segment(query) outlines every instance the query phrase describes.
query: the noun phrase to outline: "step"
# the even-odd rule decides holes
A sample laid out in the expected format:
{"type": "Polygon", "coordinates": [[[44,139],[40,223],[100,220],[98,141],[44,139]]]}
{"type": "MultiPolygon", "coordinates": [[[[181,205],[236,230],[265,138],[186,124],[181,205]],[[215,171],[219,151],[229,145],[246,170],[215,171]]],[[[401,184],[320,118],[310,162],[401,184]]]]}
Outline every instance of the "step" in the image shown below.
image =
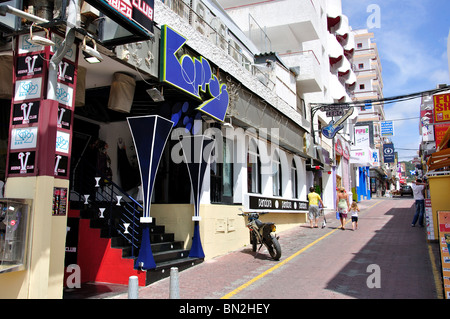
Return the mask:
{"type": "Polygon", "coordinates": [[[154,256],[155,263],[159,263],[176,260],[178,259],[185,258],[189,256],[189,250],[181,249],[174,249],[172,250],[164,251],[153,253],[153,258],[154,256]]]}
{"type": "Polygon", "coordinates": [[[151,248],[153,253],[172,250],[177,249],[182,249],[184,245],[184,242],[180,241],[174,241],[170,242],[166,242],[156,243],[151,244],[151,248]]]}
{"type": "Polygon", "coordinates": [[[172,233],[158,233],[152,234],[151,232],[150,237],[150,242],[153,243],[171,242],[174,241],[174,234],[172,233]]]}
{"type": "Polygon", "coordinates": [[[156,268],[147,271],[146,284],[147,286],[155,282],[170,276],[170,268],[174,267],[178,268],[178,272],[185,270],[203,262],[203,258],[199,258],[185,257],[187,258],[182,258],[174,260],[158,263],[156,263],[156,268]]]}

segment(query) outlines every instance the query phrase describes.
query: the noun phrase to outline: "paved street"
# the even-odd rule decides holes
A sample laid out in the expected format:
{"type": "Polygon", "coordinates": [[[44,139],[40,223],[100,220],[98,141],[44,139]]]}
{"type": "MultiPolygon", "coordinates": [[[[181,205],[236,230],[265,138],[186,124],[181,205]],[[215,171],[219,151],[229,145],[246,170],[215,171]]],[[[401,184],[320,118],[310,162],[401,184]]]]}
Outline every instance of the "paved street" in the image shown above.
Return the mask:
{"type": "MultiPolygon", "coordinates": [[[[283,255],[279,262],[271,260],[264,247],[256,258],[250,247],[244,248],[205,262],[195,267],[179,273],[179,290],[181,299],[217,299],[221,298],[240,299],[414,299],[442,299],[442,290],[440,279],[439,249],[437,243],[427,243],[425,228],[410,227],[414,212],[412,198],[394,198],[392,199],[374,199],[360,203],[361,210],[358,230],[352,232],[350,220],[346,226],[346,230],[339,229],[339,222],[332,213],[327,215],[327,228],[310,229],[307,224],[279,234],[283,255]]],[[[139,290],[139,299],[169,299],[170,280],[167,278],[139,290]]],[[[127,298],[127,292],[113,297],[123,299],[127,298]]]]}

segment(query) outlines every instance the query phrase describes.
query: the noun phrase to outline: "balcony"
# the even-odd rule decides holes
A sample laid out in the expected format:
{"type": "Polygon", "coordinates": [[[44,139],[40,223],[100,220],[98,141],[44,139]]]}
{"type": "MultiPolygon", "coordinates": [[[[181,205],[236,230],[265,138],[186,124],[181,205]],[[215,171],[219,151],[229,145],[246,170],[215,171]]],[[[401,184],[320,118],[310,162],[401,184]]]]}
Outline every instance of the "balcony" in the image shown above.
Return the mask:
{"type": "Polygon", "coordinates": [[[226,1],[227,5],[223,5],[226,11],[241,29],[262,52],[269,51],[284,52],[294,47],[298,47],[303,42],[319,39],[318,31],[320,15],[312,0],[285,1],[260,1],[248,4],[242,4],[242,1],[235,1],[226,1]],[[267,48],[267,41],[269,38],[271,47],[267,48]]]}
{"type": "Polygon", "coordinates": [[[308,50],[304,51],[297,52],[280,54],[284,62],[287,65],[292,68],[295,69],[298,74],[296,81],[297,81],[297,92],[302,93],[321,92],[323,84],[322,83],[321,66],[319,61],[313,50],[308,50]]]}

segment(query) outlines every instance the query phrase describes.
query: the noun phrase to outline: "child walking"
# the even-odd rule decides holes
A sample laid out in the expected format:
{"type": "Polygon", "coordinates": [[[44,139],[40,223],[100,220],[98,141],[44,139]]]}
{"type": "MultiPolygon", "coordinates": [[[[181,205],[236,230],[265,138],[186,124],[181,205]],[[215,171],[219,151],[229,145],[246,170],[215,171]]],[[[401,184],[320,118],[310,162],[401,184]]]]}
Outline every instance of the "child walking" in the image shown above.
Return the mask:
{"type": "Polygon", "coordinates": [[[352,227],[353,231],[357,229],[358,227],[358,214],[360,211],[360,210],[356,202],[354,200],[351,205],[350,210],[352,222],[352,227]]]}

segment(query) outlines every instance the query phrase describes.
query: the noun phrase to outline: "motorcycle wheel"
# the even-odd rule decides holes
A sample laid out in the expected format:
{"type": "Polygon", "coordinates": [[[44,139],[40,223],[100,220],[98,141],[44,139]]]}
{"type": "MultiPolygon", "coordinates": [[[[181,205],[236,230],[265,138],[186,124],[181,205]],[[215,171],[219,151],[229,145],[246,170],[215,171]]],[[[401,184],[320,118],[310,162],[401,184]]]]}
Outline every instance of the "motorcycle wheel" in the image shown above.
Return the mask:
{"type": "Polygon", "coordinates": [[[265,243],[271,257],[275,260],[279,260],[281,256],[281,247],[276,237],[272,236],[271,237],[271,243],[265,243]]]}
{"type": "Polygon", "coordinates": [[[254,252],[256,252],[257,248],[257,238],[254,232],[252,230],[250,233],[251,238],[252,250],[254,252]]]}

